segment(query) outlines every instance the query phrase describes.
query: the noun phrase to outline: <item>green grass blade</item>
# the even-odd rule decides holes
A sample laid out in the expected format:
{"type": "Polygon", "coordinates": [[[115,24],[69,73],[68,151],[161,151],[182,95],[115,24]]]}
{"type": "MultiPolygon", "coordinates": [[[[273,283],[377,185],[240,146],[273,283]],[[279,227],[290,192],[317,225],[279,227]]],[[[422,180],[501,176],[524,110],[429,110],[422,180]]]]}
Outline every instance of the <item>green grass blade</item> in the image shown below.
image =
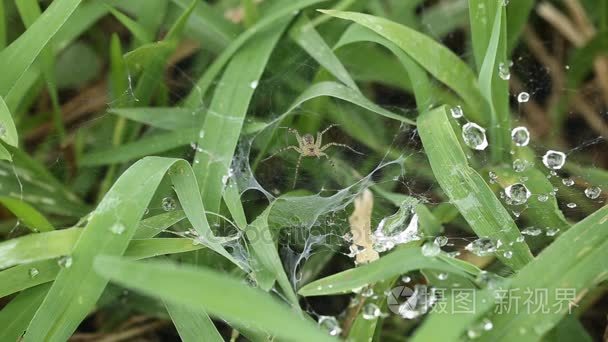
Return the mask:
{"type": "Polygon", "coordinates": [[[247,44],[233,57],[214,92],[213,99],[207,112],[199,135],[198,144],[200,149],[195,156],[194,168],[206,208],[212,212],[218,213],[225,182],[221,180],[229,174],[229,170],[233,155],[235,151],[248,108],[255,89],[250,84],[259,80],[274,47],[291,18],[287,16],[287,19],[279,22],[273,29],[258,37],[256,44],[247,44]]]}
{"type": "Polygon", "coordinates": [[[12,156],[8,150],[0,143],[0,160],[6,160],[10,162],[12,161],[12,156]]]}
{"type": "Polygon", "coordinates": [[[143,44],[148,43],[154,40],[153,35],[137,22],[126,15],[110,6],[108,6],[108,9],[111,14],[130,31],[139,43],[139,44],[143,44]]]}
{"type": "Polygon", "coordinates": [[[18,136],[17,132],[12,116],[8,107],[3,98],[0,95],[0,139],[12,146],[17,147],[18,145],[18,136]]]}
{"type": "Polygon", "coordinates": [[[34,62],[38,56],[58,31],[65,23],[78,6],[82,0],[56,0],[50,5],[41,16],[29,29],[10,45],[0,53],[0,72],[3,76],[0,82],[0,96],[6,96],[21,77],[34,62]]]}
{"type": "Polygon", "coordinates": [[[470,277],[470,269],[445,261],[450,258],[445,256],[435,257],[427,257],[423,255],[419,246],[409,245],[383,256],[379,259],[371,263],[341,272],[310,283],[301,288],[298,293],[303,296],[319,296],[339,294],[343,294],[358,288],[384,280],[392,279],[394,277],[415,270],[425,269],[445,272],[470,277]]]}
{"type": "Polygon", "coordinates": [[[199,308],[195,310],[186,306],[170,303],[165,303],[168,312],[177,329],[182,342],[210,341],[223,342],[224,340],[211,320],[204,310],[199,308]]]}
{"type": "Polygon", "coordinates": [[[188,129],[200,122],[200,116],[199,112],[184,108],[174,107],[133,107],[129,108],[111,108],[108,112],[124,118],[149,125],[153,127],[169,130],[179,130],[188,129]]]}
{"type": "MultiPolygon", "coordinates": [[[[76,239],[73,239],[71,245],[64,245],[61,250],[57,249],[51,252],[46,252],[44,258],[53,258],[15,266],[0,272],[0,298],[25,289],[54,280],[59,272],[60,268],[55,258],[61,255],[68,255],[71,251],[76,239]],[[37,275],[32,276],[31,270],[37,270],[37,275]]],[[[191,239],[181,238],[156,238],[148,239],[132,240],[126,250],[124,255],[134,259],[141,259],[150,258],[162,255],[166,255],[190,252],[203,248],[202,244],[194,244],[191,239]]],[[[36,261],[41,257],[35,257],[36,261]]]]}
{"type": "Polygon", "coordinates": [[[512,310],[499,314],[493,314],[490,318],[493,322],[495,328],[483,335],[482,341],[510,341],[516,339],[524,341],[538,341],[541,337],[555,326],[567,315],[571,301],[576,304],[584,294],[602,282],[608,280],[608,265],[601,260],[608,260],[608,206],[605,206],[575,225],[537,256],[536,260],[524,268],[514,277],[510,287],[513,291],[508,294],[515,296],[522,296],[525,289],[547,289],[548,293],[547,302],[548,307],[552,308],[549,313],[539,314],[522,310],[517,314],[512,310]],[[575,295],[557,309],[557,304],[560,300],[556,295],[559,289],[574,289],[575,295]],[[521,330],[531,332],[524,337],[520,334],[521,330]]]}
{"type": "Polygon", "coordinates": [[[51,231],[55,229],[51,223],[36,209],[27,203],[10,197],[0,196],[0,203],[10,211],[29,228],[34,232],[42,232],[51,231]]]}
{"type": "Polygon", "coordinates": [[[322,66],[334,76],[343,83],[354,90],[358,90],[358,87],[350,75],[341,62],[314,27],[306,16],[301,16],[290,31],[290,35],[293,40],[322,66]]]}
{"type": "Polygon", "coordinates": [[[150,217],[142,220],[136,232],[135,231],[134,239],[152,238],[164,230],[183,220],[186,217],[184,212],[181,209],[172,211],[150,217]]]}
{"type": "Polygon", "coordinates": [[[93,213],[87,226],[76,242],[71,255],[73,262],[72,266],[61,269],[51,289],[31,323],[24,338],[25,341],[54,340],[63,340],[70,336],[91,309],[101,294],[107,283],[105,279],[100,277],[92,271],[93,259],[99,254],[114,255],[122,255],[126,249],[131,238],[152,196],[166,173],[171,169],[171,177],[186,213],[197,232],[206,239],[200,242],[221,254],[229,256],[213,238],[209,227],[203,225],[201,218],[204,211],[200,198],[192,197],[192,190],[183,194],[185,188],[198,189],[189,164],[182,160],[148,157],[137,162],[123,174],[109,191],[93,213]],[[199,209],[192,215],[192,207],[199,209]]]}
{"type": "Polygon", "coordinates": [[[98,257],[95,263],[95,270],[101,275],[124,286],[135,289],[149,295],[159,297],[165,301],[189,307],[195,309],[202,307],[211,315],[241,324],[248,325],[275,335],[280,339],[296,341],[335,341],[305,318],[300,317],[289,308],[268,294],[256,289],[245,286],[241,281],[215,271],[187,266],[179,266],[171,263],[161,262],[141,263],[123,260],[117,257],[98,257]],[[205,290],[201,291],[201,284],[204,284],[205,290]],[[226,300],[226,298],[237,299],[239,300],[226,300]]]}
{"type": "Polygon", "coordinates": [[[352,12],[328,11],[321,12],[340,18],[353,21],[374,31],[398,46],[432,75],[452,89],[472,108],[471,118],[483,124],[489,123],[489,117],[485,113],[487,105],[481,94],[477,81],[474,74],[469,67],[447,48],[427,36],[409,28],[386,19],[365,14],[352,12]]]}
{"type": "Polygon", "coordinates": [[[10,301],[0,312],[0,326],[3,326],[0,330],[0,341],[18,341],[21,337],[26,329],[28,324],[45,296],[50,286],[48,285],[41,285],[22,292],[10,301]]]}
{"type": "Polygon", "coordinates": [[[501,240],[502,244],[512,252],[512,258],[505,258],[502,251],[497,253],[497,257],[505,264],[516,271],[532,260],[532,255],[527,245],[516,241],[521,235],[514,221],[479,174],[469,166],[465,154],[449,121],[445,106],[423,113],[418,120],[419,133],[433,171],[438,182],[445,193],[467,221],[476,234],[481,237],[488,237],[496,241],[501,240]]]}
{"type": "Polygon", "coordinates": [[[187,145],[196,140],[195,130],[190,129],[186,131],[175,131],[167,133],[159,133],[144,137],[133,142],[116,147],[109,146],[99,151],[93,151],[83,156],[80,160],[80,166],[93,166],[114,164],[126,162],[135,159],[164,152],[175,148],[187,145]]]}
{"type": "MultiPolygon", "coordinates": [[[[283,6],[264,17],[233,41],[221,54],[206,71],[204,75],[199,79],[193,89],[184,102],[184,106],[194,108],[198,107],[215,79],[234,54],[242,48],[251,38],[275,25],[289,16],[293,16],[295,12],[314,4],[326,1],[327,0],[297,0],[283,6]]],[[[185,0],[181,0],[180,2],[185,2],[185,0]]]]}

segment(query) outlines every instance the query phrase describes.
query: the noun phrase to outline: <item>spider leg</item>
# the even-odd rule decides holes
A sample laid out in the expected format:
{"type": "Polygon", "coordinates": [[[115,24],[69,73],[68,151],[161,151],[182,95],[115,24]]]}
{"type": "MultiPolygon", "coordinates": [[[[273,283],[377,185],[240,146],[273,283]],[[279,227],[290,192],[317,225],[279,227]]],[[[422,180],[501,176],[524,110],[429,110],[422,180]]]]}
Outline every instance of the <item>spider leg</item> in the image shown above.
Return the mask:
{"type": "Polygon", "coordinates": [[[329,130],[334,127],[339,126],[338,124],[332,124],[330,125],[322,131],[318,133],[317,134],[317,138],[315,143],[319,149],[322,145],[322,136],[329,130]]]}
{"type": "Polygon", "coordinates": [[[298,174],[301,162],[301,160],[303,156],[301,153],[297,161],[296,166],[294,177],[293,185],[292,187],[294,190],[297,182],[297,180],[298,174]]]}
{"type": "Polygon", "coordinates": [[[302,152],[298,147],[291,145],[280,149],[276,152],[268,157],[262,160],[262,162],[263,162],[272,158],[280,153],[281,153],[290,149],[292,149],[301,154],[302,154],[302,152]]]}
{"type": "Polygon", "coordinates": [[[360,152],[355,150],[349,146],[345,144],[335,143],[329,143],[327,144],[321,148],[320,147],[320,152],[322,152],[329,148],[330,147],[334,146],[338,146],[349,149],[350,150],[355,153],[362,155],[364,154],[360,152]]]}
{"type": "Polygon", "coordinates": [[[287,128],[290,133],[294,134],[297,140],[299,147],[302,147],[303,145],[303,141],[301,136],[299,132],[295,129],[291,128],[287,128]]]}

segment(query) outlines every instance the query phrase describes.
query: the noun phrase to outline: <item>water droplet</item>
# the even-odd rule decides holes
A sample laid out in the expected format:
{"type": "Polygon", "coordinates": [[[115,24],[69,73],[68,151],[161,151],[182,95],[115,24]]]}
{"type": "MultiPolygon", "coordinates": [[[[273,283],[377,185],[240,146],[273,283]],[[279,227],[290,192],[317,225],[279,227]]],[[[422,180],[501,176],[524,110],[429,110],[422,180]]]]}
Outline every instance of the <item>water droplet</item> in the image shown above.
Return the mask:
{"type": "Polygon", "coordinates": [[[205,134],[205,132],[206,131],[203,130],[199,131],[199,137],[200,139],[204,138],[205,134]]]}
{"type": "Polygon", "coordinates": [[[499,77],[504,80],[509,80],[511,76],[510,73],[509,66],[504,63],[501,62],[499,65],[498,69],[499,73],[499,77]]]}
{"type": "Polygon", "coordinates": [[[256,89],[258,87],[259,81],[257,80],[255,80],[250,83],[250,87],[253,89],[256,89]]]}
{"type": "Polygon", "coordinates": [[[571,202],[566,205],[567,207],[573,209],[571,208],[576,208],[577,206],[577,204],[572,202],[571,202]]]}
{"type": "Polygon", "coordinates": [[[464,114],[462,109],[461,106],[458,106],[451,108],[450,112],[451,112],[452,117],[457,119],[463,117],[464,114]]]}
{"type": "Polygon", "coordinates": [[[558,151],[550,150],[548,151],[547,151],[543,157],[543,163],[547,168],[556,170],[557,169],[561,169],[565,163],[566,159],[566,155],[562,152],[558,151]]]}
{"type": "Polygon", "coordinates": [[[38,269],[36,268],[30,268],[28,272],[29,276],[33,279],[34,278],[40,273],[38,269]]]}
{"type": "Polygon", "coordinates": [[[114,234],[119,235],[123,233],[126,229],[126,228],[122,223],[118,222],[116,222],[110,227],[110,231],[114,234]]]}
{"type": "Polygon", "coordinates": [[[444,280],[448,279],[448,274],[446,273],[439,273],[437,277],[440,280],[444,280]]]}
{"type": "Polygon", "coordinates": [[[384,252],[389,250],[398,245],[407,243],[413,241],[417,241],[421,239],[418,229],[418,216],[414,211],[416,203],[409,201],[404,201],[396,213],[381,220],[372,237],[374,249],[378,252],[384,252]]]}
{"type": "Polygon", "coordinates": [[[512,204],[516,205],[520,205],[526,203],[528,199],[531,195],[531,193],[526,186],[520,183],[516,183],[505,188],[505,193],[510,200],[512,204]]]}
{"type": "Polygon", "coordinates": [[[596,199],[600,196],[602,189],[596,186],[592,186],[587,188],[586,188],[584,192],[587,198],[588,197],[590,199],[596,199]]]}
{"type": "Polygon", "coordinates": [[[522,235],[521,235],[516,238],[516,242],[517,242],[521,243],[525,241],[525,237],[522,235]]]}
{"type": "Polygon", "coordinates": [[[503,257],[508,258],[506,259],[511,259],[513,255],[513,252],[511,251],[506,251],[503,253],[503,257]]]}
{"type": "Polygon", "coordinates": [[[410,319],[416,318],[428,312],[437,301],[438,297],[435,288],[430,288],[424,285],[415,285],[413,292],[404,303],[399,306],[398,311],[403,318],[410,319]]]}
{"type": "Polygon", "coordinates": [[[161,204],[163,210],[166,211],[172,211],[176,209],[177,205],[175,200],[171,197],[166,197],[162,199],[161,204]]]}
{"type": "Polygon", "coordinates": [[[497,247],[495,241],[490,238],[480,238],[468,244],[465,249],[478,256],[486,256],[496,252],[497,247]]]}
{"type": "Polygon", "coordinates": [[[549,196],[546,194],[540,194],[539,196],[538,194],[538,198],[537,196],[538,201],[542,202],[546,202],[548,200],[549,196]]]}
{"type": "Polygon", "coordinates": [[[565,186],[569,187],[573,185],[574,185],[575,181],[571,178],[564,178],[563,180],[562,178],[562,182],[565,186]]]}
{"type": "Polygon", "coordinates": [[[546,230],[546,236],[552,237],[558,234],[560,230],[559,228],[555,228],[547,227],[546,230]]]}
{"type": "Polygon", "coordinates": [[[372,287],[371,286],[364,288],[361,292],[361,296],[367,298],[372,297],[374,295],[374,291],[372,287]]]}
{"type": "Polygon", "coordinates": [[[433,242],[426,242],[422,247],[421,251],[424,256],[430,257],[434,257],[440,254],[441,250],[440,246],[439,246],[433,242]]]}
{"type": "Polygon", "coordinates": [[[332,316],[320,316],[318,322],[319,326],[324,330],[328,332],[330,336],[338,336],[342,331],[338,322],[336,318],[332,316]]]}
{"type": "Polygon", "coordinates": [[[434,243],[441,247],[446,246],[448,242],[448,238],[445,236],[437,236],[434,241],[434,243]]]}
{"type": "Polygon", "coordinates": [[[521,234],[531,236],[537,236],[541,234],[542,232],[543,231],[539,228],[535,227],[527,227],[521,231],[521,234]]]}
{"type": "Polygon", "coordinates": [[[363,307],[362,312],[362,317],[367,320],[372,320],[382,316],[382,313],[380,309],[376,304],[372,303],[368,303],[363,307]]]}
{"type": "Polygon", "coordinates": [[[500,278],[495,274],[487,271],[482,270],[477,276],[475,280],[475,281],[480,287],[484,288],[488,288],[492,289],[497,288],[500,282],[500,278]]]}
{"type": "Polygon", "coordinates": [[[491,171],[488,174],[490,183],[493,184],[497,182],[498,178],[497,174],[495,172],[491,171]]]}
{"type": "Polygon", "coordinates": [[[529,101],[530,97],[530,95],[526,92],[521,92],[520,94],[519,92],[517,99],[519,103],[525,103],[529,101]]]}
{"type": "Polygon", "coordinates": [[[412,280],[411,277],[410,277],[406,275],[407,276],[403,276],[401,279],[402,282],[404,283],[408,283],[412,280]]]}
{"type": "Polygon", "coordinates": [[[62,268],[69,268],[72,266],[73,260],[71,256],[67,255],[66,255],[58,258],[57,261],[58,265],[62,268]]]}
{"type": "Polygon", "coordinates": [[[467,329],[467,336],[471,339],[476,339],[482,336],[482,335],[485,331],[489,331],[493,329],[493,325],[492,321],[486,318],[484,318],[479,322],[473,325],[471,328],[467,329]]]}
{"type": "Polygon", "coordinates": [[[525,160],[519,159],[515,159],[513,162],[513,170],[516,172],[521,172],[525,171],[528,165],[528,162],[525,160]]]}
{"type": "Polygon", "coordinates": [[[485,129],[474,123],[469,122],[463,126],[462,131],[462,136],[464,141],[466,145],[476,150],[484,150],[488,145],[488,143],[485,132],[485,129]]]}
{"type": "Polygon", "coordinates": [[[513,141],[516,146],[520,146],[520,147],[528,145],[530,140],[530,134],[527,128],[523,126],[519,126],[519,127],[514,128],[511,133],[511,136],[513,141]]]}

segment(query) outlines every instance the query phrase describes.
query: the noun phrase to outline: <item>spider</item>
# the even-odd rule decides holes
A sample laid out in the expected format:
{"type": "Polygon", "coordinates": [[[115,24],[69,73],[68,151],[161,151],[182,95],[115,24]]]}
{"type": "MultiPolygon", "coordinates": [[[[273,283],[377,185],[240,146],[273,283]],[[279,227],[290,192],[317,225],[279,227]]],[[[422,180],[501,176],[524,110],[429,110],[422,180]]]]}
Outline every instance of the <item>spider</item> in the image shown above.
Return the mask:
{"type": "Polygon", "coordinates": [[[300,154],[296,164],[295,174],[293,184],[294,189],[296,184],[302,157],[318,157],[316,158],[324,157],[330,160],[329,156],[324,151],[333,146],[338,146],[346,148],[358,154],[362,154],[347,145],[333,142],[323,145],[322,144],[322,136],[330,129],[339,125],[333,124],[316,134],[316,139],[310,134],[301,135],[298,131],[292,128],[288,128],[289,132],[295,135],[299,146],[290,145],[282,148],[262,161],[265,161],[272,158],[278,154],[290,149],[294,150],[300,154]]]}

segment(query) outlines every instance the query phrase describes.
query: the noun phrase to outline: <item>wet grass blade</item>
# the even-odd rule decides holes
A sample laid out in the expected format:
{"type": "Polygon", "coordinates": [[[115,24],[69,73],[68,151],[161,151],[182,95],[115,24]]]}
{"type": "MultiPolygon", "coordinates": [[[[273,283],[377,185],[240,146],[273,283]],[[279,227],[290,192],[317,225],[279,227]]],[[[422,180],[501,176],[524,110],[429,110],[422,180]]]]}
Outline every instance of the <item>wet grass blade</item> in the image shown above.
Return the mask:
{"type": "Polygon", "coordinates": [[[252,82],[258,82],[266,66],[274,47],[291,18],[287,16],[286,20],[278,22],[272,31],[265,32],[263,36],[259,36],[256,44],[250,44],[243,47],[230,62],[219,83],[215,90],[213,99],[205,117],[198,140],[199,149],[195,155],[194,168],[206,208],[213,213],[218,213],[225,183],[222,179],[229,175],[229,170],[249,105],[255,89],[251,86],[252,82]]]}
{"type": "Polygon", "coordinates": [[[211,315],[239,324],[243,324],[274,335],[281,339],[297,341],[333,341],[335,340],[319,329],[308,318],[300,317],[287,306],[279,302],[269,294],[243,285],[242,281],[209,269],[199,267],[181,266],[165,262],[154,262],[142,263],[129,261],[114,257],[105,257],[98,257],[95,263],[95,270],[101,275],[122,285],[162,299],[167,302],[183,305],[194,309],[202,307],[211,315]],[[200,284],[204,284],[205,290],[201,291],[200,284]]]}
{"type": "MultiPolygon", "coordinates": [[[[55,279],[60,270],[56,257],[69,254],[75,241],[75,238],[71,246],[64,246],[62,250],[56,249],[41,256],[33,259],[39,260],[43,256],[46,260],[37,261],[16,266],[10,268],[0,272],[0,298],[8,295],[55,279]],[[32,277],[31,270],[37,270],[36,275],[32,277]]],[[[201,249],[203,246],[199,244],[194,244],[192,240],[184,238],[156,238],[148,239],[132,240],[123,255],[135,259],[142,259],[171,254],[184,253],[201,249]]]]}
{"type": "Polygon", "coordinates": [[[518,270],[532,260],[532,255],[527,245],[516,241],[521,235],[514,221],[483,179],[475,170],[468,165],[467,158],[450,123],[444,106],[427,112],[419,116],[418,123],[419,134],[436,178],[442,189],[479,237],[488,237],[497,242],[498,240],[512,252],[512,258],[505,258],[502,250],[496,254],[499,259],[514,270],[518,270]]]}
{"type": "Polygon", "coordinates": [[[183,108],[175,107],[133,107],[129,108],[111,108],[108,112],[124,118],[149,125],[153,127],[169,130],[179,130],[188,129],[200,121],[200,116],[199,112],[183,108]]]}
{"type": "Polygon", "coordinates": [[[314,27],[306,16],[301,16],[297,23],[295,23],[290,31],[290,35],[295,42],[311,56],[322,66],[340,81],[349,87],[358,91],[358,87],[350,75],[341,62],[314,27]]]}
{"type": "MultiPolygon", "coordinates": [[[[297,0],[285,5],[281,6],[275,11],[260,19],[258,22],[236,38],[216,59],[201,78],[197,82],[193,89],[184,102],[184,106],[194,108],[198,107],[215,79],[230,60],[251,38],[275,25],[289,16],[293,16],[295,12],[314,4],[326,1],[327,0],[297,0]]],[[[186,0],[181,0],[178,2],[182,3],[186,0]]]]}
{"type": "Polygon", "coordinates": [[[198,194],[196,182],[189,164],[183,160],[147,157],[134,164],[118,179],[92,214],[87,226],[78,239],[71,254],[73,265],[61,269],[47,296],[34,317],[24,337],[24,341],[61,340],[68,338],[86,316],[105,288],[107,281],[92,271],[93,259],[99,254],[114,255],[123,255],[147,206],[165,174],[171,170],[170,175],[185,212],[194,227],[202,238],[201,243],[232,260],[231,256],[214,239],[210,228],[204,219],[202,201],[193,194],[198,194]]]}
{"type": "Polygon", "coordinates": [[[516,313],[512,310],[489,316],[494,325],[493,329],[482,336],[482,341],[510,341],[514,340],[537,341],[567,316],[571,306],[575,307],[585,294],[602,282],[608,280],[608,265],[602,260],[608,260],[608,206],[605,206],[575,225],[539,254],[535,260],[515,275],[511,283],[509,296],[523,296],[525,289],[535,289],[548,290],[547,307],[551,308],[549,313],[540,314],[525,310],[516,313]],[[571,290],[571,294],[560,299],[560,289],[564,293],[571,290]],[[523,330],[530,333],[523,337],[519,332],[523,330]]]}
{"type": "Polygon", "coordinates": [[[198,308],[194,310],[186,306],[170,303],[164,303],[170,316],[175,325],[180,337],[182,341],[187,342],[203,341],[218,342],[223,342],[224,340],[212,321],[204,311],[198,308]]]}
{"type": "Polygon", "coordinates": [[[42,285],[23,291],[10,301],[0,312],[0,326],[3,326],[0,330],[0,341],[18,341],[21,337],[26,329],[28,324],[42,301],[50,286],[51,285],[42,285]]]}
{"type": "Polygon", "coordinates": [[[475,276],[472,268],[463,266],[464,262],[459,261],[451,262],[445,261],[450,258],[445,256],[433,257],[427,257],[423,255],[419,246],[410,245],[402,247],[395,251],[381,257],[377,261],[314,281],[301,288],[298,293],[303,296],[319,296],[339,294],[343,294],[366,285],[393,278],[394,277],[415,270],[426,269],[440,271],[467,277],[475,276]]]}
{"type": "Polygon", "coordinates": [[[382,18],[360,13],[335,11],[331,10],[322,12],[340,18],[353,21],[374,31],[398,46],[414,60],[436,78],[455,91],[473,110],[470,117],[484,124],[489,123],[489,116],[483,114],[488,106],[482,96],[475,76],[471,69],[457,56],[444,46],[427,36],[407,27],[382,18]]]}
{"type": "Polygon", "coordinates": [[[34,232],[42,232],[51,231],[55,229],[51,223],[36,209],[27,203],[14,198],[4,196],[0,196],[0,203],[10,211],[29,228],[34,232]]]}
{"type": "Polygon", "coordinates": [[[9,109],[3,99],[0,95],[0,130],[3,134],[0,134],[0,139],[6,143],[17,148],[18,144],[18,134],[11,114],[9,109]]]}
{"type": "Polygon", "coordinates": [[[0,72],[3,76],[0,82],[0,96],[6,96],[21,77],[34,62],[38,56],[76,9],[82,0],[57,0],[52,3],[35,23],[24,33],[0,53],[0,72]]]}

